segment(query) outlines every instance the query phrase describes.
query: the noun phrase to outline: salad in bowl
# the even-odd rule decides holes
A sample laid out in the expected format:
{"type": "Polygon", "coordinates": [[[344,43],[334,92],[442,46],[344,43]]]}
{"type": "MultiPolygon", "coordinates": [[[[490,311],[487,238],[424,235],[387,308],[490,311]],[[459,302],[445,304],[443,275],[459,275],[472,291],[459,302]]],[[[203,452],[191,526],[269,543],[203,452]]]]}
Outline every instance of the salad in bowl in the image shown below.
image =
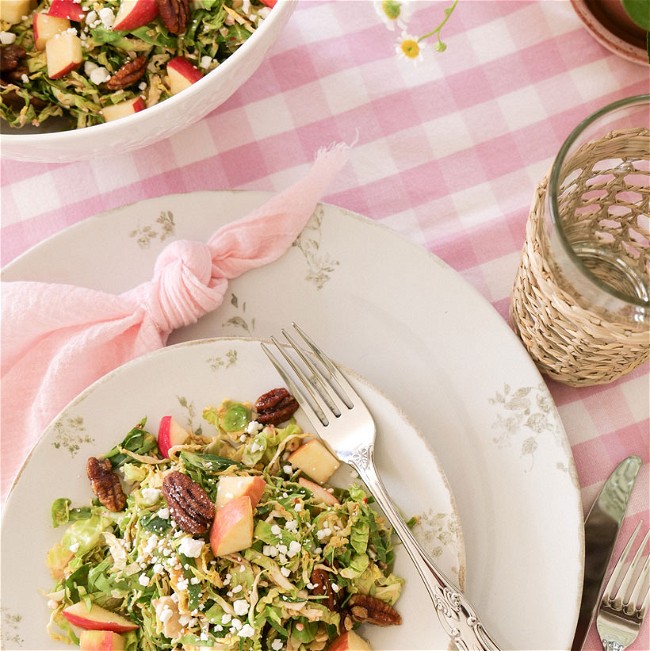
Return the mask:
{"type": "Polygon", "coordinates": [[[394,555],[390,528],[361,486],[327,487],[340,464],[323,443],[298,425],[293,416],[299,405],[284,388],[264,392],[254,403],[227,400],[203,410],[201,425],[194,430],[183,427],[170,415],[163,416],[155,436],[143,418],[104,456],[87,458],[86,473],[95,498],[88,505],[74,505],[65,497],[54,500],[51,513],[54,526],[65,528],[59,540],[48,552],[47,563],[54,582],[46,597],[51,613],[48,631],[52,639],[78,645],[82,649],[143,649],[315,651],[371,648],[357,630],[360,625],[398,626],[402,619],[396,607],[404,581],[392,571],[394,555]]]}
{"type": "Polygon", "coordinates": [[[69,128],[83,128],[123,118],[158,104],[188,88],[224,62],[252,36],[272,10],[276,0],[44,0],[36,6],[35,0],[0,0],[0,51],[1,57],[0,116],[11,128],[39,127],[52,117],[62,118],[69,128]]]}

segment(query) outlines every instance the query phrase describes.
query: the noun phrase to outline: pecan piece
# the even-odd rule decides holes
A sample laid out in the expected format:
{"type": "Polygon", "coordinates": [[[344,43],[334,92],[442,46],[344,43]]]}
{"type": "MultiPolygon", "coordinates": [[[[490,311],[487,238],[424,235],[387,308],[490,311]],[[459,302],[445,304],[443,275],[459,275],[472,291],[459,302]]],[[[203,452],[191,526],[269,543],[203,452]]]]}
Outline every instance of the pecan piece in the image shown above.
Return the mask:
{"type": "Polygon", "coordinates": [[[189,0],[157,0],[160,17],[164,25],[172,34],[179,35],[184,33],[190,16],[190,4],[189,0]]]}
{"type": "Polygon", "coordinates": [[[94,493],[102,504],[111,511],[118,512],[124,509],[126,505],[126,497],[121,486],[119,478],[112,468],[112,465],[109,459],[98,459],[94,457],[90,457],[87,462],[87,475],[91,483],[91,487],[94,493]]]}
{"type": "Polygon", "coordinates": [[[357,622],[367,622],[379,626],[385,626],[400,625],[403,621],[398,611],[389,604],[375,597],[369,595],[359,594],[355,594],[349,600],[348,605],[352,619],[357,622]]]}
{"type": "Polygon", "coordinates": [[[310,578],[310,582],[313,586],[312,591],[313,595],[326,597],[320,602],[332,611],[337,611],[338,602],[337,595],[333,589],[328,571],[322,568],[314,568],[310,578]]]}
{"type": "Polygon", "coordinates": [[[4,75],[4,80],[15,85],[19,85],[22,84],[24,76],[28,75],[29,71],[27,67],[23,65],[19,65],[19,66],[12,70],[11,70],[4,75]]]}
{"type": "Polygon", "coordinates": [[[257,411],[257,415],[256,419],[259,423],[277,425],[289,419],[298,409],[299,405],[295,398],[286,389],[282,387],[271,390],[259,397],[255,403],[255,408],[257,411]]]}
{"type": "Polygon", "coordinates": [[[215,506],[203,488],[195,482],[188,476],[177,471],[173,471],[165,477],[162,488],[163,494],[169,506],[172,515],[177,524],[183,531],[194,534],[204,533],[209,529],[215,514],[215,506]]]}
{"type": "Polygon", "coordinates": [[[17,69],[26,55],[26,50],[20,46],[13,44],[9,45],[3,46],[0,49],[0,70],[4,78],[6,73],[17,69]]]}
{"type": "Polygon", "coordinates": [[[111,90],[117,90],[122,89],[134,84],[142,78],[146,71],[147,63],[147,58],[144,56],[139,56],[121,66],[111,77],[106,83],[106,87],[111,90]]]}

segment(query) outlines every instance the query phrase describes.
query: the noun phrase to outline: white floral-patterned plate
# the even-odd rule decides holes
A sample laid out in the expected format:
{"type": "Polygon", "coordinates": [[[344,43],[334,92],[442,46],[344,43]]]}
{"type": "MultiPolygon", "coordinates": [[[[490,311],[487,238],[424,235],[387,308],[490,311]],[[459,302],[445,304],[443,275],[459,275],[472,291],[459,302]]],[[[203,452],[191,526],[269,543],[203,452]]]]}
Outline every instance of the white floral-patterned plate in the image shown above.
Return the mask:
{"type": "MultiPolygon", "coordinates": [[[[571,450],[551,396],[527,353],[496,311],[456,273],[436,257],[384,227],[342,209],[321,204],[296,244],[279,261],[233,280],[223,306],[194,325],[173,334],[171,343],[207,337],[247,335],[265,338],[296,320],[337,360],[360,373],[405,411],[436,453],[449,481],[463,529],[466,557],[466,591],[497,640],[506,649],[570,649],[578,613],[584,563],[582,510],[571,450]]],[[[117,293],[150,278],[156,257],[169,241],[181,238],[205,241],[217,228],[262,204],[268,193],[223,191],[164,196],[115,210],[80,223],[32,249],[5,269],[2,278],[70,282],[117,293]]]]}
{"type": "MultiPolygon", "coordinates": [[[[3,556],[12,560],[3,566],[3,584],[11,587],[10,594],[3,593],[3,608],[14,615],[14,627],[2,629],[6,649],[54,649],[70,647],[51,641],[44,630],[48,620],[47,600],[38,595],[53,586],[43,560],[48,549],[59,540],[63,530],[52,529],[49,512],[53,498],[69,497],[77,507],[88,503],[92,496],[85,474],[86,458],[108,452],[144,416],[148,417],[147,428],[155,433],[161,417],[169,413],[184,426],[209,432],[211,426],[201,419],[202,410],[228,399],[254,402],[257,397],[283,383],[264,354],[257,339],[224,338],[179,344],[150,354],[117,369],[94,384],[65,409],[47,429],[11,491],[3,521],[3,556]],[[29,522],[29,535],[25,535],[25,516],[29,522]]],[[[444,475],[424,440],[389,400],[354,373],[352,380],[375,416],[378,430],[377,465],[388,490],[406,516],[420,515],[421,524],[415,529],[424,545],[448,575],[462,584],[463,562],[462,540],[453,503],[444,475]]],[[[364,627],[362,633],[376,649],[413,649],[446,648],[448,638],[438,625],[433,608],[426,609],[428,595],[405,551],[397,549],[395,571],[407,580],[398,607],[403,616],[403,626],[387,628],[364,627]]],[[[348,468],[342,466],[331,482],[337,485],[348,485],[354,480],[348,468]]],[[[309,431],[309,423],[300,411],[295,415],[302,426],[309,431]]]]}

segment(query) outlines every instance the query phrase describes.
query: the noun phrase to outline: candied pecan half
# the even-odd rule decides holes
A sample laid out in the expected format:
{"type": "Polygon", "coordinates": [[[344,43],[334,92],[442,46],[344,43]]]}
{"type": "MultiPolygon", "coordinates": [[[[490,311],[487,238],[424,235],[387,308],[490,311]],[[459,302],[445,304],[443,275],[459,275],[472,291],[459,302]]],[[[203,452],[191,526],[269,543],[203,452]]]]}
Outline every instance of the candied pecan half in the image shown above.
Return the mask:
{"type": "Polygon", "coordinates": [[[332,611],[337,611],[338,602],[337,593],[333,590],[329,572],[322,568],[314,568],[310,578],[310,582],[313,586],[312,590],[312,594],[326,597],[320,602],[332,611]]]}
{"type": "Polygon", "coordinates": [[[173,471],[165,477],[162,488],[163,494],[169,506],[172,515],[177,524],[183,531],[194,534],[204,533],[209,529],[215,514],[215,506],[203,488],[189,477],[177,471],[173,471]]]}
{"type": "Polygon", "coordinates": [[[16,70],[26,55],[25,49],[20,46],[13,44],[0,47],[0,71],[3,77],[6,77],[6,73],[16,70]]]}
{"type": "Polygon", "coordinates": [[[110,460],[106,459],[98,459],[94,457],[90,457],[87,462],[87,475],[91,483],[91,487],[94,493],[102,504],[111,511],[118,512],[124,509],[126,505],[126,497],[121,486],[119,478],[113,470],[110,460]]]}
{"type": "Polygon", "coordinates": [[[298,409],[299,405],[295,398],[286,389],[282,387],[271,390],[259,397],[255,403],[255,408],[257,412],[256,420],[262,424],[268,424],[277,425],[289,419],[298,409]]]}
{"type": "Polygon", "coordinates": [[[189,0],[157,0],[160,17],[164,25],[172,34],[179,35],[184,33],[190,16],[190,4],[189,0]]]}
{"type": "Polygon", "coordinates": [[[379,626],[385,626],[400,625],[403,621],[398,611],[389,604],[375,597],[369,595],[359,594],[355,594],[349,600],[348,605],[352,619],[358,622],[367,622],[379,626]]]}
{"type": "Polygon", "coordinates": [[[111,90],[117,90],[125,88],[132,85],[140,80],[146,72],[147,62],[147,58],[141,55],[121,66],[111,77],[106,83],[106,87],[111,90]]]}

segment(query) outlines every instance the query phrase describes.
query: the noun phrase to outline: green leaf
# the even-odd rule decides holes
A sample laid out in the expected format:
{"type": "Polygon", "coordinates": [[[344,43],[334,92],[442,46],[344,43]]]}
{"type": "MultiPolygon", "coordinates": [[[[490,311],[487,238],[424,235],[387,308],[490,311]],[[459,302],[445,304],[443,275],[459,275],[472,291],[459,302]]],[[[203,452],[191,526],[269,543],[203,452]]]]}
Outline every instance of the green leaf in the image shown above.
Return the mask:
{"type": "Polygon", "coordinates": [[[639,26],[647,32],[650,32],[650,0],[621,0],[623,6],[631,19],[639,26]]]}
{"type": "Polygon", "coordinates": [[[71,501],[66,498],[59,498],[52,503],[51,511],[52,523],[55,528],[69,521],[69,508],[71,501]]]}
{"type": "Polygon", "coordinates": [[[171,528],[169,521],[160,517],[155,513],[151,513],[140,518],[140,525],[144,530],[161,535],[171,528]]]}
{"type": "Polygon", "coordinates": [[[146,418],[143,418],[126,436],[120,445],[112,448],[104,457],[110,459],[113,469],[118,468],[126,462],[137,464],[140,463],[131,457],[121,452],[120,449],[125,449],[140,455],[146,455],[152,452],[157,453],[157,438],[145,430],[146,418]]]}

